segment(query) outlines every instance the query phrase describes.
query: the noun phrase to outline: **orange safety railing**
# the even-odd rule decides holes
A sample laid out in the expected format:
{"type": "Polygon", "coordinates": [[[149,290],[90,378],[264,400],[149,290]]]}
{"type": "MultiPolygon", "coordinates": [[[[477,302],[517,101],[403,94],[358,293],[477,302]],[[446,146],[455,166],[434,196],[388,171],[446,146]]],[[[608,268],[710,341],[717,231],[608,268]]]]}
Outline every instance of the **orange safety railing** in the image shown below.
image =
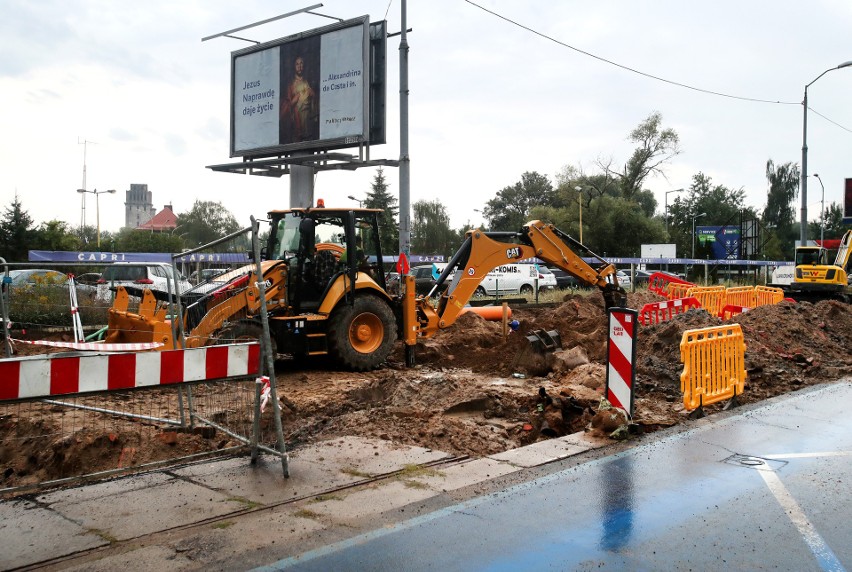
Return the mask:
{"type": "Polygon", "coordinates": [[[643,325],[651,325],[670,320],[676,315],[681,314],[692,308],[700,308],[701,306],[699,302],[696,298],[692,297],[646,304],[645,304],[640,311],[638,315],[639,322],[643,325]]]}
{"type": "Polygon", "coordinates": [[[675,283],[673,282],[668,284],[665,295],[670,300],[686,297],[688,291],[697,286],[692,283],[675,283]]]}
{"type": "Polygon", "coordinates": [[[681,358],[684,368],[681,374],[681,389],[683,393],[684,407],[688,410],[693,410],[705,405],[736,397],[743,392],[746,375],[744,364],[744,355],[746,348],[742,331],[739,323],[721,326],[684,331],[680,346],[681,358]]]}
{"type": "Polygon", "coordinates": [[[736,305],[732,304],[726,304],[719,313],[719,317],[725,320],[730,320],[733,316],[748,312],[751,308],[747,306],[736,305]]]}
{"type": "Polygon", "coordinates": [[[718,315],[725,303],[725,297],[726,295],[724,286],[710,286],[706,287],[694,287],[687,290],[686,297],[696,297],[703,307],[712,315],[718,315]]]}
{"type": "Polygon", "coordinates": [[[667,296],[667,288],[669,284],[675,283],[688,284],[693,286],[695,285],[670,274],[661,272],[654,272],[649,277],[649,284],[648,286],[649,290],[663,296],[667,296]]]}
{"type": "Polygon", "coordinates": [[[755,307],[756,297],[755,288],[752,286],[740,286],[726,288],[725,305],[736,305],[751,308],[755,307]]]}
{"type": "Polygon", "coordinates": [[[756,296],[756,301],[755,306],[777,304],[784,300],[784,294],[781,288],[762,286],[758,286],[755,288],[756,296]]]}

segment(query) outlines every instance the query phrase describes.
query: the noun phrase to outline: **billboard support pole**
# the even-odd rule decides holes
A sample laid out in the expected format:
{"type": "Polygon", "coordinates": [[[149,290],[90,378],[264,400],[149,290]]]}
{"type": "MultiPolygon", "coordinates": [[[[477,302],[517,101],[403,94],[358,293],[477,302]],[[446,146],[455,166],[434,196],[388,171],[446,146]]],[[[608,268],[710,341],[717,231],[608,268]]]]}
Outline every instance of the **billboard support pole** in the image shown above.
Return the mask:
{"type": "Polygon", "coordinates": [[[309,208],[313,206],[314,198],[314,183],[316,171],[313,167],[294,164],[290,166],[290,208],[309,208]]]}
{"type": "Polygon", "coordinates": [[[400,55],[400,149],[399,172],[399,251],[407,256],[410,254],[410,164],[408,140],[409,123],[408,118],[408,54],[409,48],[407,40],[407,9],[406,0],[401,0],[401,37],[399,49],[400,55]]]}

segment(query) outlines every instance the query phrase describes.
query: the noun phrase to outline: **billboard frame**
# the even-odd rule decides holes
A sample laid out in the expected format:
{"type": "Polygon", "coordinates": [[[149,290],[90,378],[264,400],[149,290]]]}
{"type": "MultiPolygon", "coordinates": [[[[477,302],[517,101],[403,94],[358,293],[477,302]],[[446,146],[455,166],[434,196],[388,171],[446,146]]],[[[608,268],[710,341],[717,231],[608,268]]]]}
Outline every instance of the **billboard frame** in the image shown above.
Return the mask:
{"type": "MultiPolygon", "coordinates": [[[[230,124],[229,143],[230,157],[256,158],[269,157],[303,151],[324,151],[371,144],[371,91],[375,74],[371,68],[371,28],[369,17],[365,15],[259,44],[231,52],[230,98],[229,120],[230,124]],[[282,143],[279,135],[277,144],[263,145],[256,147],[237,149],[237,87],[235,83],[239,69],[246,69],[237,65],[239,59],[253,54],[274,53],[266,51],[278,49],[278,54],[288,46],[296,46],[298,42],[315,41],[319,44],[323,37],[338,31],[361,27],[361,94],[360,125],[357,134],[322,139],[320,135],[313,139],[286,143],[282,143]]],[[[321,54],[320,50],[313,57],[318,68],[321,54]]],[[[377,130],[373,129],[374,134],[383,134],[385,129],[377,130]]],[[[282,79],[278,77],[277,88],[281,89],[282,79]]],[[[279,115],[278,122],[279,129],[281,120],[279,115]]],[[[321,102],[321,94],[317,97],[321,102]]],[[[316,72],[318,77],[321,69],[316,72]]],[[[321,86],[317,85],[318,92],[321,86]]]]}

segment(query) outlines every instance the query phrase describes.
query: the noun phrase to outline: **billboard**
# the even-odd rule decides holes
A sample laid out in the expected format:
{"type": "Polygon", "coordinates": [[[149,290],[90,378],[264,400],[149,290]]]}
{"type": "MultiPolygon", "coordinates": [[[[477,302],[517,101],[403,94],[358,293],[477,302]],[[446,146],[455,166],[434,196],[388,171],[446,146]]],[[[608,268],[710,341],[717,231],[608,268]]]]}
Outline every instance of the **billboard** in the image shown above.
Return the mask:
{"type": "MultiPolygon", "coordinates": [[[[374,80],[376,73],[370,68],[371,32],[368,16],[364,16],[236,51],[231,53],[231,129],[230,156],[258,156],[279,154],[299,150],[343,148],[370,142],[370,91],[378,80],[384,90],[384,77],[374,80]]],[[[386,37],[382,26],[381,42],[386,37]]],[[[377,43],[373,28],[373,46],[377,43]]]]}
{"type": "Polygon", "coordinates": [[[660,258],[676,258],[676,244],[670,244],[663,243],[659,244],[641,244],[640,249],[640,258],[649,258],[653,259],[660,258]]]}
{"type": "Polygon", "coordinates": [[[719,260],[724,259],[740,259],[741,231],[740,227],[730,226],[700,226],[696,227],[697,241],[703,246],[710,245],[712,255],[711,258],[719,260]]]}
{"type": "Polygon", "coordinates": [[[845,179],[844,196],[843,217],[842,224],[852,224],[852,179],[849,178],[845,179]]]}

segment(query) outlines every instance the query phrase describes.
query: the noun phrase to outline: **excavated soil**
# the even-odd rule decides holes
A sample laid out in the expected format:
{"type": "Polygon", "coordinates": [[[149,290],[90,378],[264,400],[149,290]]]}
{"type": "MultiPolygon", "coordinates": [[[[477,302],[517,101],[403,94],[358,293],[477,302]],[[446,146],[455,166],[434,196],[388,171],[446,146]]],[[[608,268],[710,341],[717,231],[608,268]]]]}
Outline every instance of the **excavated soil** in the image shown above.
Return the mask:
{"type": "MultiPolygon", "coordinates": [[[[470,314],[462,315],[454,326],[418,344],[415,369],[405,368],[401,344],[383,369],[365,373],[338,371],[323,360],[305,364],[282,361],[277,364],[279,390],[299,409],[296,414],[284,409],[284,429],[289,448],[346,435],[373,437],[477,458],[555,436],[586,430],[605,437],[624,423],[610,411],[600,409],[605,379],[607,324],[601,296],[568,294],[559,305],[514,310],[521,327],[504,340],[501,325],[470,314]],[[558,331],[563,349],[544,357],[531,350],[526,337],[533,330],[558,331]]],[[[742,325],[746,346],[745,360],[748,377],[740,403],[752,403],[811,385],[838,380],[852,373],[852,306],[832,301],[816,303],[787,303],[760,307],[730,320],[742,325]]],[[[662,324],[639,328],[636,340],[635,424],[646,432],[686,421],[680,388],[680,341],[685,330],[723,324],[702,310],[693,310],[662,324]]],[[[27,445],[26,427],[53,422],[45,418],[30,420],[0,415],[0,444],[7,435],[16,435],[16,448],[0,447],[3,486],[19,483],[16,467],[30,463],[29,473],[43,480],[67,474],[54,459],[30,462],[46,455],[43,445],[27,445]]],[[[86,464],[90,472],[113,467],[122,435],[89,430],[71,440],[76,448],[85,443],[85,457],[64,451],[60,461],[86,464]]],[[[235,442],[219,435],[177,434],[132,448],[138,459],[151,460],[177,447],[192,451],[225,447],[235,442]]],[[[650,292],[628,295],[630,308],[664,299],[650,292]]],[[[720,410],[721,404],[704,407],[708,415],[720,410]]],[[[267,407],[263,424],[271,425],[271,410],[267,407]]]]}

